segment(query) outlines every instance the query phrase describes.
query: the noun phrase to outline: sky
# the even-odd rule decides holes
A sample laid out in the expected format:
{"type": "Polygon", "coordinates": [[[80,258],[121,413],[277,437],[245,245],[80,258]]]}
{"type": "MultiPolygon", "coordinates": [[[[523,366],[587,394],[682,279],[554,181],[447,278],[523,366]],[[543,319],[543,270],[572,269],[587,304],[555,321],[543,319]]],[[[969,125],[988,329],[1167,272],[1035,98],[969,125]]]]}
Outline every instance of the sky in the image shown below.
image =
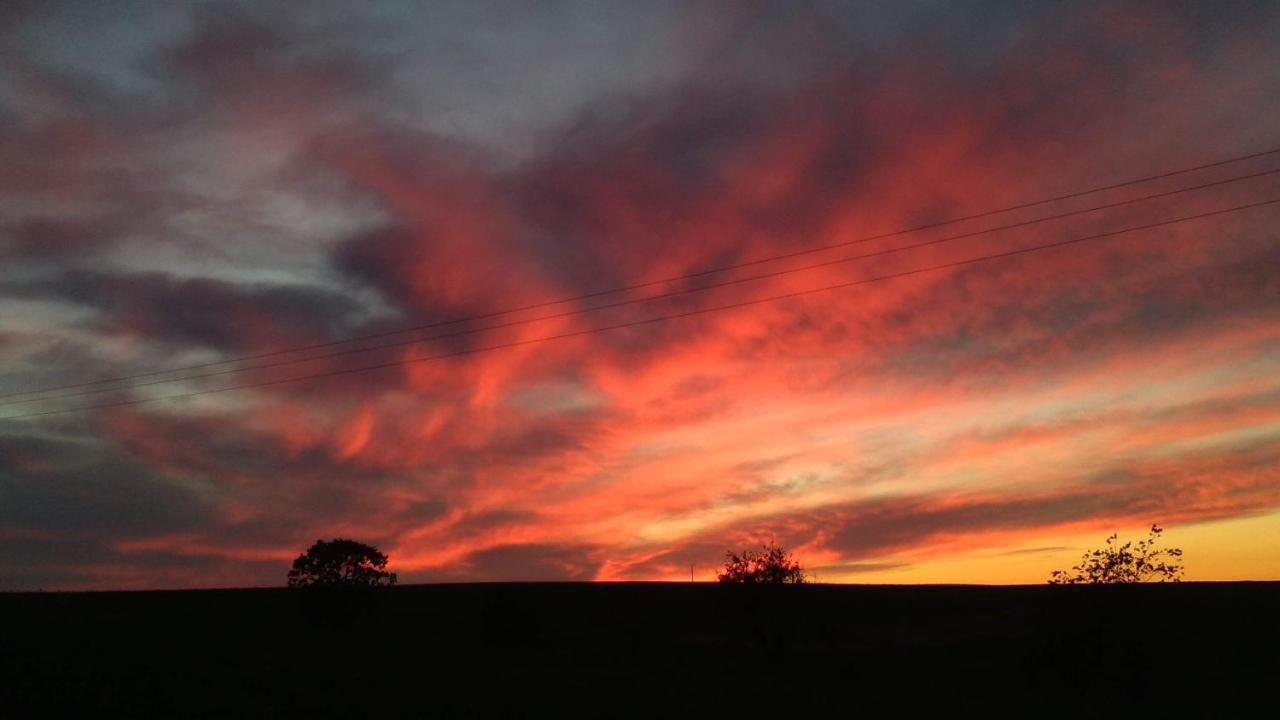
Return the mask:
{"type": "Polygon", "coordinates": [[[1280,579],[1280,204],[1280,154],[1269,154],[1003,212],[984,213],[1280,148],[1280,6],[1274,3],[568,2],[6,3],[0,14],[0,445],[0,590],[282,586],[291,560],[319,538],[349,537],[379,546],[404,582],[528,580],[712,580],[727,550],[778,542],[824,582],[1041,583],[1113,532],[1135,539],[1156,522],[1184,553],[1187,580],[1280,579]]]}

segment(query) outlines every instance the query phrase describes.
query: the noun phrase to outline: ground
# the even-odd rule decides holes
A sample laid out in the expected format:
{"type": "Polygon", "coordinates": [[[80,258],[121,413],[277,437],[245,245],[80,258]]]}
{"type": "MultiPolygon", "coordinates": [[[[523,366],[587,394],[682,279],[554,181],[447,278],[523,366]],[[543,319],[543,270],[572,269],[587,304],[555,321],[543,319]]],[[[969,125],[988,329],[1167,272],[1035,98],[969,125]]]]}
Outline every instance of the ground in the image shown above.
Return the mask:
{"type": "Polygon", "coordinates": [[[5,629],[0,647],[0,706],[18,710],[13,718],[73,712],[138,716],[526,716],[538,710],[609,717],[833,712],[873,716],[915,710],[1081,714],[1213,714],[1260,699],[1280,674],[1280,583],[1208,583],[1131,587],[834,586],[734,587],[705,584],[539,584],[405,586],[351,595],[269,589],[130,593],[0,593],[5,629]]]}

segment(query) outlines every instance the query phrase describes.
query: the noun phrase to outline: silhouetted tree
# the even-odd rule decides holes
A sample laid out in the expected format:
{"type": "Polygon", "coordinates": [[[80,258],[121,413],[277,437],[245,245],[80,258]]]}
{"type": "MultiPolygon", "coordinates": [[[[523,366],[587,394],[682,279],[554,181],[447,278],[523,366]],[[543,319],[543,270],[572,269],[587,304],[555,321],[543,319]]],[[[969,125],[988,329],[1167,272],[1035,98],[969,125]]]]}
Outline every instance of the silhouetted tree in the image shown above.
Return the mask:
{"type": "Polygon", "coordinates": [[[739,554],[730,551],[726,552],[726,559],[723,572],[717,575],[718,581],[724,583],[785,584],[797,584],[806,582],[807,576],[799,562],[795,560],[789,552],[771,543],[762,547],[759,551],[747,550],[739,554]]]}
{"type": "Polygon", "coordinates": [[[1118,546],[1118,536],[1113,534],[1107,538],[1105,548],[1085,552],[1081,564],[1073,567],[1071,571],[1055,570],[1047,581],[1051,584],[1104,584],[1158,582],[1179,582],[1183,573],[1181,548],[1160,549],[1156,547],[1163,529],[1153,524],[1146,539],[1140,540],[1135,544],[1131,541],[1118,546]]]}
{"type": "Polygon", "coordinates": [[[395,573],[386,571],[388,558],[374,547],[350,539],[336,538],[330,541],[319,540],[309,549],[295,560],[288,574],[288,587],[374,587],[395,585],[397,577],[395,573]]]}

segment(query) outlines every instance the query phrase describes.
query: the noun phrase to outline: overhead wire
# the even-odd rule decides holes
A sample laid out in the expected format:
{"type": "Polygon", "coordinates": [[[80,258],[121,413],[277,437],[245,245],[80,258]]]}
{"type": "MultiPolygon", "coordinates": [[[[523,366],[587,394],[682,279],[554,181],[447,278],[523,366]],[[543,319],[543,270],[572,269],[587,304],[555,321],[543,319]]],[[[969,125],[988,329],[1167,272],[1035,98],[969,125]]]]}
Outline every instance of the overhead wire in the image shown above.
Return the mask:
{"type": "Polygon", "coordinates": [[[593,306],[483,326],[464,329],[422,337],[372,345],[242,367],[235,367],[198,374],[144,381],[116,387],[80,389],[73,392],[29,398],[0,400],[0,407],[80,397],[181,382],[185,382],[336,358],[448,339],[551,320],[572,317],[605,310],[651,302],[853,262],[1040,224],[1244,181],[1280,174],[1280,167],[1214,181],[993,227],[981,229],[891,248],[752,275],[593,306]]]}
{"type": "MultiPolygon", "coordinates": [[[[59,391],[125,382],[162,375],[180,373],[298,353],[433,329],[445,326],[477,321],[666,284],[692,280],[711,275],[913,233],[1122,188],[1274,155],[1280,154],[1280,148],[1273,148],[1136,178],[978,212],[906,228],[695,271],[687,273],[514,307],[391,330],[352,336],[346,338],[164,369],[119,376],[11,392],[0,394],[0,400],[59,391]]],[[[1,405],[56,399],[68,396],[57,396],[5,403],[1,405]]],[[[141,385],[129,385],[110,389],[120,390],[141,385]]]]}
{"type": "Polygon", "coordinates": [[[113,402],[0,417],[0,420],[16,420],[158,402],[187,399],[210,394],[267,387],[402,366],[595,334],[764,304],[877,282],[955,268],[1112,237],[1135,232],[1184,223],[1280,203],[1279,197],[1271,199],[1064,240],[1025,247],[825,286],[636,320],[535,338],[530,338],[493,345],[415,358],[406,358],[370,365],[332,370],[325,372],[155,397],[134,398],[113,402]]]}

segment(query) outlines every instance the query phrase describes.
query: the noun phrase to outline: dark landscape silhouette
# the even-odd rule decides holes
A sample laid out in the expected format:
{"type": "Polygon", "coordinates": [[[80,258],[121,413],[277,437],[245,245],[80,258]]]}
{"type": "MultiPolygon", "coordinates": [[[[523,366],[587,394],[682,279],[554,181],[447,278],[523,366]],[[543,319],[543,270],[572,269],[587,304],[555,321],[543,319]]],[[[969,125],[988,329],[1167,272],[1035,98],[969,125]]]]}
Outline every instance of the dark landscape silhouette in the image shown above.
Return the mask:
{"type": "Polygon", "coordinates": [[[1149,566],[1158,527],[1134,554],[1108,537],[1109,572],[1062,584],[1059,572],[1044,586],[840,586],[809,583],[797,558],[775,544],[728,554],[717,583],[507,583],[395,586],[386,554],[354,540],[317,541],[288,574],[289,589],[0,594],[0,611],[7,620],[0,705],[26,713],[93,712],[190,717],[525,715],[535,706],[563,713],[625,717],[777,712],[900,714],[908,712],[1003,712],[1063,715],[1134,712],[1177,715],[1193,708],[1214,711],[1265,701],[1280,663],[1274,650],[1280,635],[1280,583],[1166,583],[1117,569],[1149,566]]]}
{"type": "Polygon", "coordinates": [[[1150,715],[1212,714],[1271,700],[1280,634],[1280,583],[1199,583],[1056,587],[861,586],[694,583],[501,583],[394,587],[316,593],[282,589],[126,593],[121,592],[0,594],[7,629],[0,650],[0,704],[17,718],[71,712],[176,717],[324,717],[528,715],[534,707],[574,714],[617,716],[757,714],[765,711],[892,715],[915,711],[1067,715],[1138,712],[1150,715]]]}

